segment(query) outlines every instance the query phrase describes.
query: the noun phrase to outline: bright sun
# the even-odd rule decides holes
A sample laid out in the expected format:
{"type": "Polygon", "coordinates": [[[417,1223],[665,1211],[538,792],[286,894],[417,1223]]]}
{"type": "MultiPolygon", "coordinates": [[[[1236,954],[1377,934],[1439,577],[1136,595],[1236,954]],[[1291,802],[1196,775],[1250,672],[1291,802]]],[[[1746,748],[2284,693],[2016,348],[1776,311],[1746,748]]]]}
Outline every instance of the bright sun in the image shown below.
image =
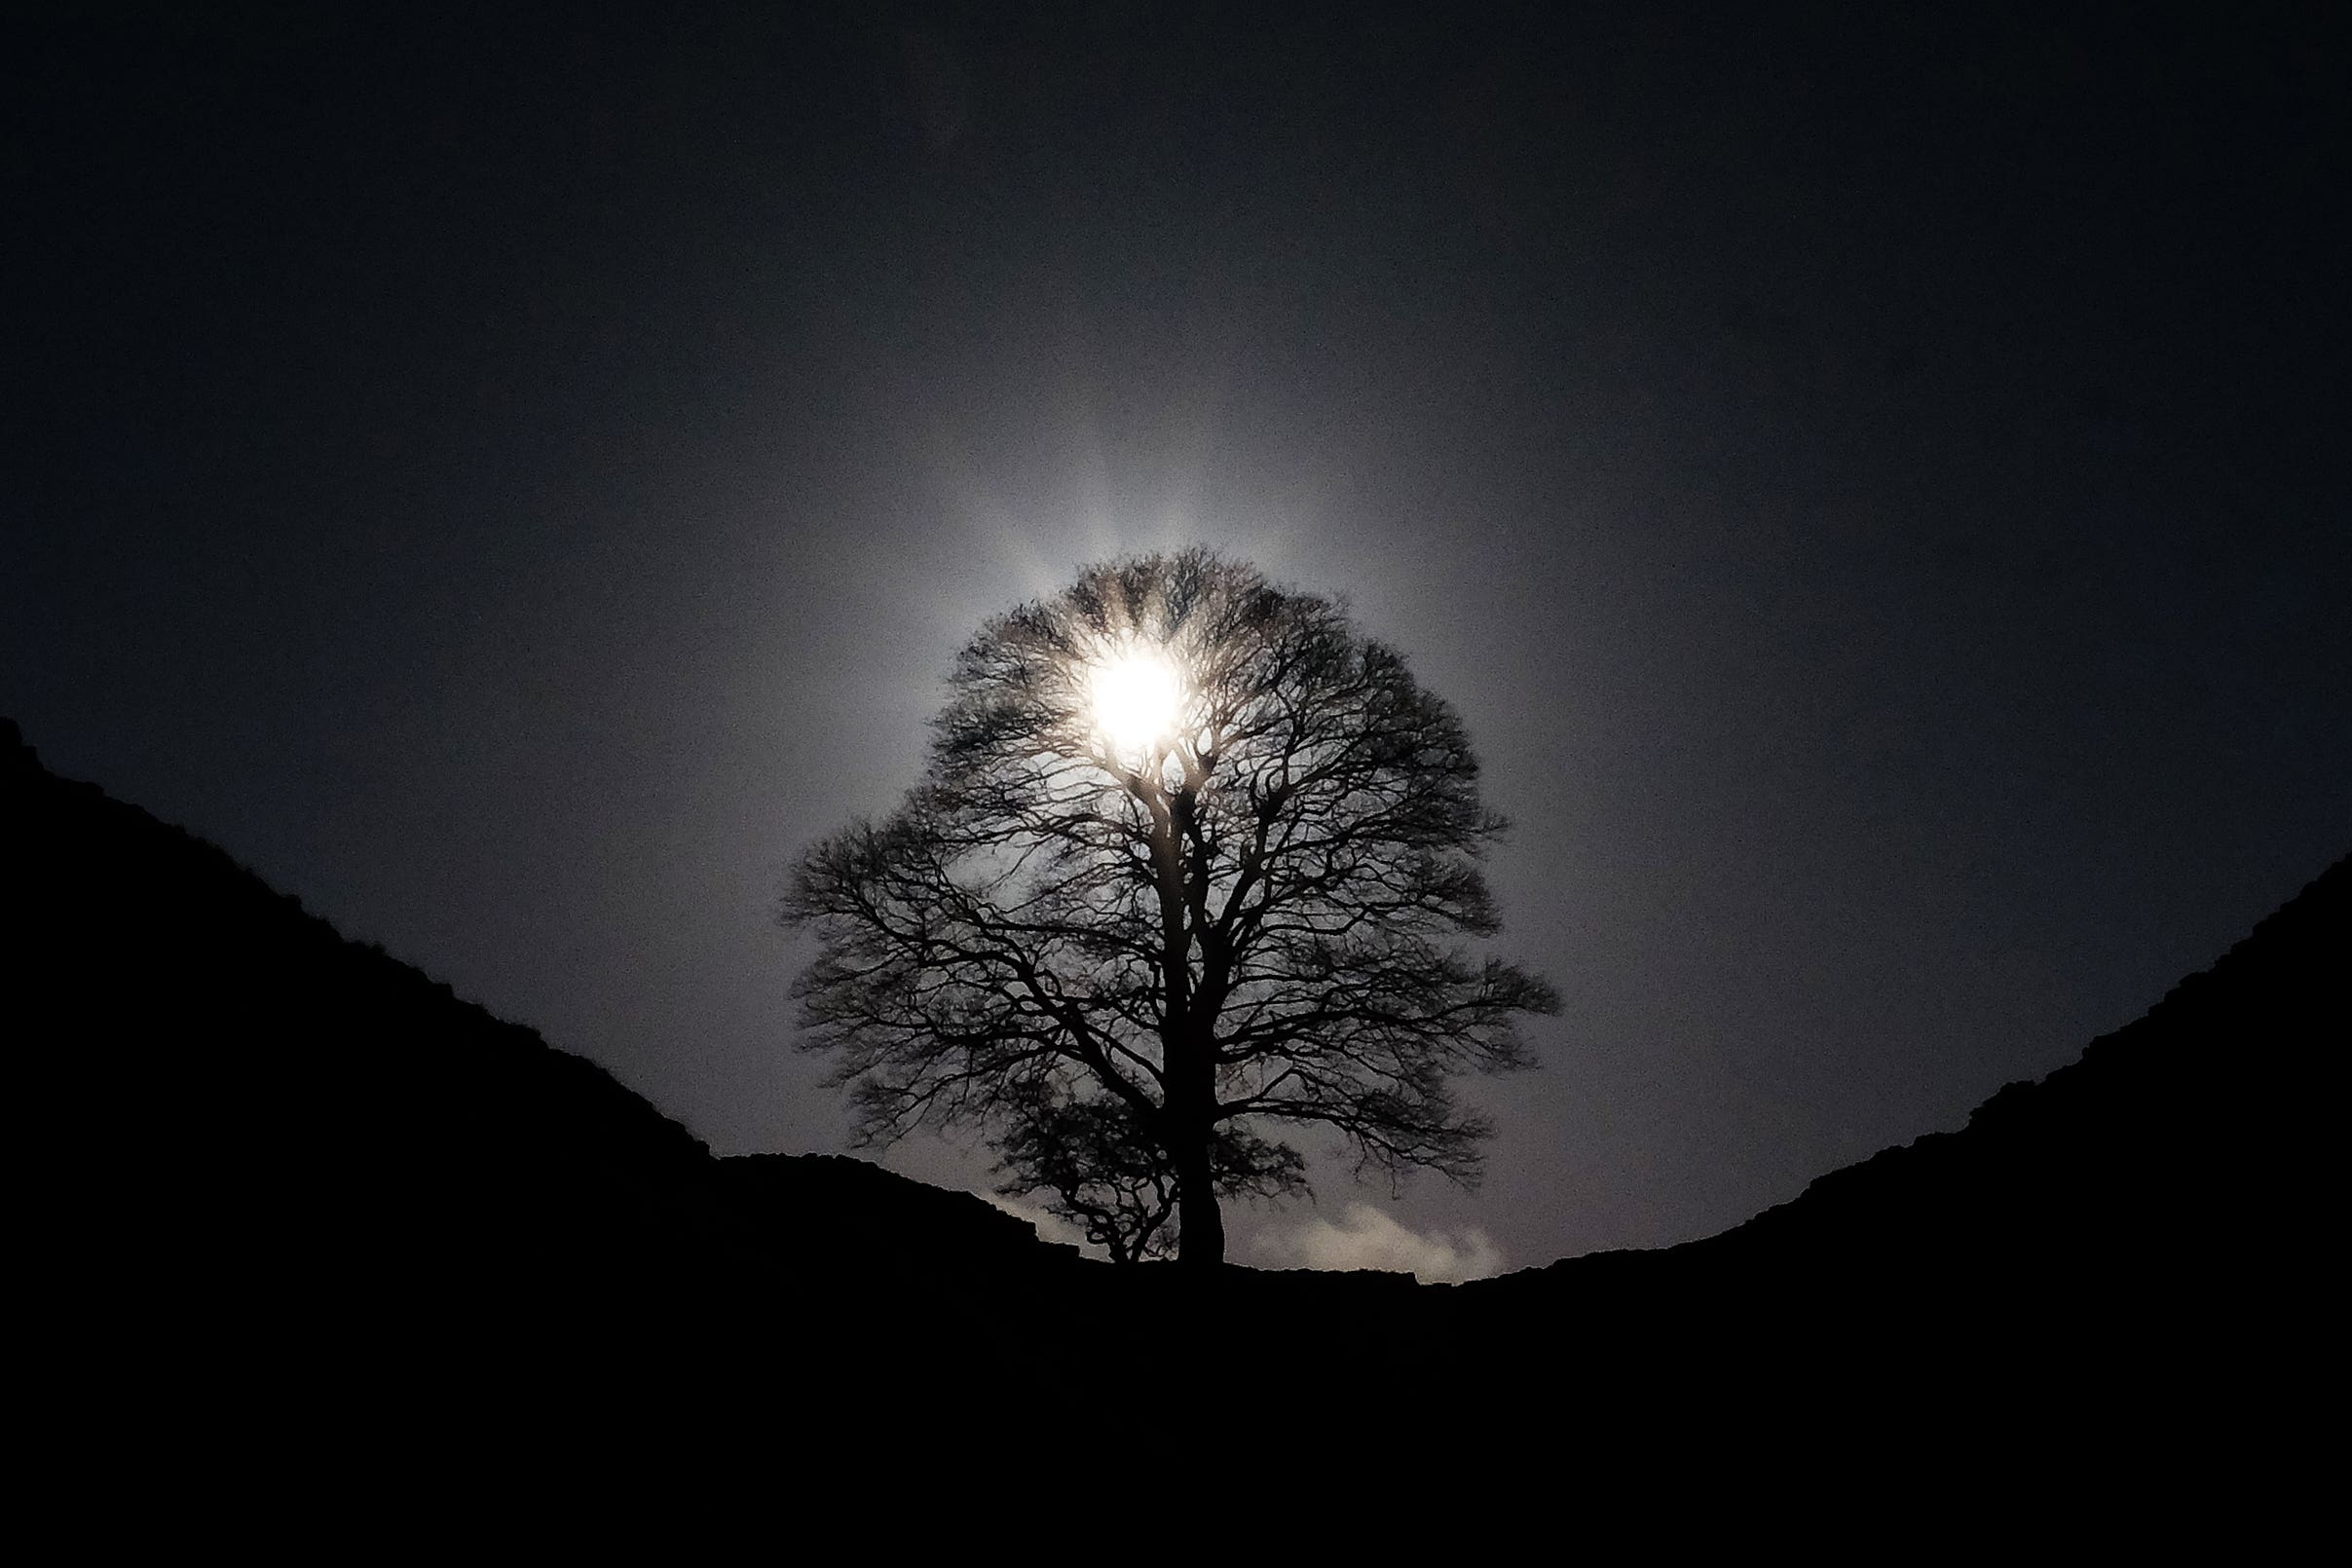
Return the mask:
{"type": "Polygon", "coordinates": [[[1144,748],[1166,736],[1175,725],[1181,700],[1181,684],[1176,671],[1167,661],[1149,654],[1130,654],[1097,666],[1091,676],[1096,724],[1116,748],[1125,751],[1144,748]]]}

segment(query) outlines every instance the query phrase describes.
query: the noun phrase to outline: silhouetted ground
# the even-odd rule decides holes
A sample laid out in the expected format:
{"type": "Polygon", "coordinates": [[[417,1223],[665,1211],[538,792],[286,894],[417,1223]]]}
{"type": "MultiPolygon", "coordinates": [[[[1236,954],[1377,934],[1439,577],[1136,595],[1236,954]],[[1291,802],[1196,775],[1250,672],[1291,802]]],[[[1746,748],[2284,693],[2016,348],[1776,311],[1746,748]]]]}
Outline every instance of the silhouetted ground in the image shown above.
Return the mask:
{"type": "Polygon", "coordinates": [[[1633,1430],[1675,1433],[1714,1453],[1778,1454],[1801,1471],[1835,1453],[1837,1473],[1897,1477],[1940,1500],[1926,1509],[2024,1507],[2098,1515],[2105,1539],[2170,1533],[2177,1547],[2284,1545],[2322,1485],[2302,1427],[2335,1386],[2334,1176],[2322,1166],[2339,1141],[2333,1059],[2346,1033],[2341,989],[2352,863],[2338,863],[2210,969],[2185,980],[2150,1012],[2037,1084],[2010,1084],[1976,1110],[1962,1132],[1929,1136],[1816,1180],[1802,1196],[1724,1234],[1663,1251],[1595,1255],[1461,1288],[1449,1305],[1465,1335],[1521,1345],[1566,1331],[1583,1344],[1619,1350],[1584,1371],[1555,1357],[1522,1366],[1517,1386],[1532,1403],[1622,1409],[1633,1430]],[[1683,1390],[1686,1410],[1668,1414],[1644,1403],[1644,1389],[1683,1390]]]}
{"type": "Polygon", "coordinates": [[[1217,1472],[1330,1477],[1390,1466],[1529,1498],[1637,1485],[1654,1494],[1742,1475],[1818,1487],[1836,1515],[1988,1508],[2055,1489],[2083,1508],[2231,1508],[2252,1536],[2285,1516],[2255,1494],[2310,1485],[2317,1455],[2283,1436],[2333,1407],[2335,1097],[2352,863],[2340,862],[2216,964],[2041,1083],[2002,1089],[1959,1131],[1883,1152],[1722,1236],[1660,1251],[1593,1255],[1462,1288],[1418,1288],[1402,1277],[1234,1271],[1214,1288],[1084,1261],[987,1204],[836,1156],[721,1158],[609,1075],[308,914],[209,844],[43,768],[10,725],[0,734],[18,1117],[26,1128],[20,1293],[56,1429],[86,1444],[187,1452],[304,1477],[318,1498],[428,1452],[452,1493],[587,1446],[652,1466],[678,1444],[721,1443],[733,1463],[865,1475],[858,1454],[1025,1454],[1048,1433],[1114,1466],[1166,1449],[1217,1472]]]}

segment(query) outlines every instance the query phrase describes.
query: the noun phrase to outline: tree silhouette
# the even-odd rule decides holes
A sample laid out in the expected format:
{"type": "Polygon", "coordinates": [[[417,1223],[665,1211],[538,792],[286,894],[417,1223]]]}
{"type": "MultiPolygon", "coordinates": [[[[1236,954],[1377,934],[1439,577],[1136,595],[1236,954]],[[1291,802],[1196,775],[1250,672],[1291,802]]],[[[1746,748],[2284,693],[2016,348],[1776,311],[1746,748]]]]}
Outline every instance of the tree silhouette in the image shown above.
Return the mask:
{"type": "Polygon", "coordinates": [[[840,1052],[837,1081],[852,1086],[858,1140],[883,1144],[923,1124],[981,1127],[998,1152],[1005,1192],[1038,1192],[1124,1261],[1174,1251],[1183,1265],[1221,1263],[1226,1243],[1218,1199],[1304,1191],[1304,1160],[1268,1131],[1319,1124],[1393,1181],[1417,1167],[1475,1181],[1487,1122],[1455,1103],[1448,1076],[1531,1065],[1515,1015],[1557,1011],[1553,990],[1513,964],[1469,956],[1455,938],[1491,935],[1500,924],[1477,860],[1506,825],[1480,805],[1475,760],[1452,709],[1417,685],[1397,652],[1360,635],[1334,601],[1274,585],[1250,567],[1197,549],[1089,568],[1066,591],[989,620],[957,657],[924,782],[884,821],[862,821],[807,849],[794,870],[783,917],[815,930],[820,952],[797,983],[805,1049],[840,1052]]]}

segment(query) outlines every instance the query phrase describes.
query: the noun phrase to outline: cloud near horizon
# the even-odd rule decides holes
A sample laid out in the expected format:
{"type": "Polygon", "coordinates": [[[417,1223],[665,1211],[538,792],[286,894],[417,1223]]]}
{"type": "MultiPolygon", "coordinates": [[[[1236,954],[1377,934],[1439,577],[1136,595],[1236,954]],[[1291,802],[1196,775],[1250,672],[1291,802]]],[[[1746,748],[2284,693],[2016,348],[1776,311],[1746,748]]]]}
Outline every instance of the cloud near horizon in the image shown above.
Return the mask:
{"type": "Polygon", "coordinates": [[[1031,1224],[1043,1241],[1077,1247],[1087,1256],[1107,1260],[1109,1254],[1104,1248],[1087,1241],[1080,1227],[1043,1208],[1003,1194],[973,1188],[972,1193],[1000,1211],[1031,1224]]]}
{"type": "Polygon", "coordinates": [[[1457,1284],[1493,1277],[1505,1271],[1503,1251],[1483,1230],[1474,1227],[1457,1233],[1412,1230],[1367,1203],[1349,1203],[1337,1224],[1317,1215],[1292,1229],[1261,1232],[1251,1244],[1252,1253],[1273,1264],[1329,1271],[1367,1270],[1410,1273],[1422,1284],[1457,1284]]]}

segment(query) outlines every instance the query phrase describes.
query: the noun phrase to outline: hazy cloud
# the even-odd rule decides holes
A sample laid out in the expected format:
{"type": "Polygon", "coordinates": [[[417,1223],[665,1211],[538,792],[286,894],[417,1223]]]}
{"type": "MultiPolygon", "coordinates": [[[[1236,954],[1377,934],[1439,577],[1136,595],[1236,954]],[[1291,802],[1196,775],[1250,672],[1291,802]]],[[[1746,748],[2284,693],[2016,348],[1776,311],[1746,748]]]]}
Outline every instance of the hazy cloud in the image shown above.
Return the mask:
{"type": "Polygon", "coordinates": [[[1423,1284],[1458,1283],[1499,1275],[1506,1265],[1502,1251],[1484,1231],[1474,1227],[1457,1233],[1412,1230],[1367,1203],[1348,1204],[1338,1224],[1318,1216],[1288,1230],[1260,1233],[1251,1250],[1267,1262],[1332,1271],[1363,1269],[1410,1273],[1423,1284]]]}
{"type": "Polygon", "coordinates": [[[1107,1251],[1086,1241],[1082,1231],[1074,1224],[1043,1209],[1001,1194],[974,1189],[975,1194],[998,1210],[1031,1224],[1043,1241],[1079,1247],[1086,1255],[1107,1259],[1107,1251]]]}

